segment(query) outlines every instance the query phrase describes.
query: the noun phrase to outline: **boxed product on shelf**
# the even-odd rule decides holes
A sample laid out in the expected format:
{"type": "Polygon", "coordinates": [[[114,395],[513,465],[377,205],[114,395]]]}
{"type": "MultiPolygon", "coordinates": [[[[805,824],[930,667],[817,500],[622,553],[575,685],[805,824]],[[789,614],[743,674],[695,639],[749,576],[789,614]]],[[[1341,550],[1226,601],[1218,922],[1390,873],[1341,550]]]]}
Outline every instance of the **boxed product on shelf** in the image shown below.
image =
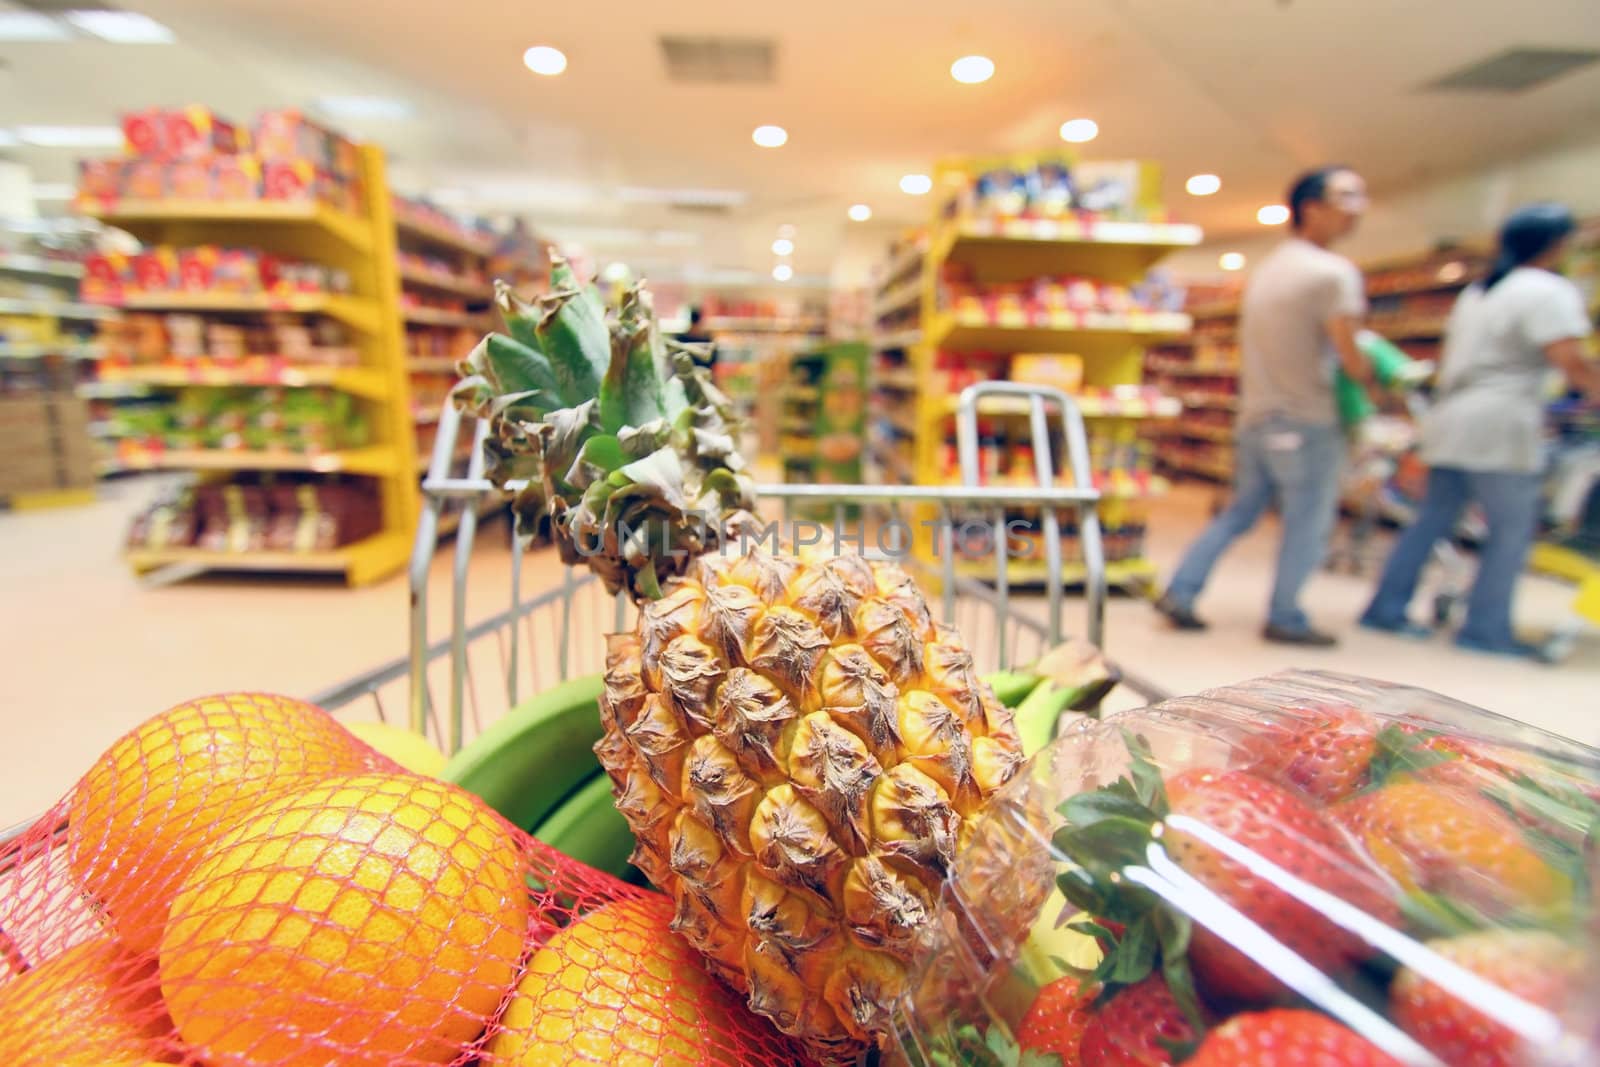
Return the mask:
{"type": "Polygon", "coordinates": [[[1019,353],[1011,358],[1010,380],[1022,383],[1046,386],[1059,389],[1069,394],[1078,394],[1083,382],[1084,366],[1082,357],[1068,354],[1025,354],[1019,353]]]}
{"type": "Polygon", "coordinates": [[[197,106],[170,109],[154,108],[124,114],[121,122],[125,151],[129,157],[166,161],[233,154],[247,149],[248,136],[241,128],[221,118],[208,108],[197,106]]]}
{"type": "Polygon", "coordinates": [[[382,527],[381,503],[374,483],[361,480],[317,480],[274,475],[223,483],[209,483],[181,488],[135,517],[126,536],[127,547],[136,549],[195,548],[221,552],[277,551],[292,552],[326,551],[370,537],[382,527]]]}
{"type": "Polygon", "coordinates": [[[131,256],[115,252],[91,254],[86,260],[81,299],[94,303],[114,303],[129,296],[145,293],[177,292],[253,294],[336,293],[349,291],[350,277],[344,270],[283,258],[258,250],[205,245],[192,247],[151,246],[131,256]]]}
{"type": "Polygon", "coordinates": [[[287,108],[264,111],[258,116],[254,128],[254,152],[264,160],[275,162],[307,162],[315,169],[346,180],[359,175],[359,156],[355,145],[346,138],[309,119],[298,109],[287,108]]]}
{"type": "Polygon", "coordinates": [[[967,180],[947,209],[949,215],[979,219],[1061,219],[1078,214],[1116,221],[1161,221],[1165,216],[1159,202],[1160,170],[1153,164],[1134,161],[1077,161],[1071,151],[1063,149],[976,160],[960,166],[967,180]]]}
{"type": "Polygon", "coordinates": [[[991,1062],[982,1050],[1010,1049],[1010,1062],[1045,1053],[1088,1061],[1108,1048],[1123,1062],[1217,1064],[1288,1062],[1292,1048],[1329,1064],[1587,1064],[1600,1055],[1593,989],[1600,967],[1592,828],[1600,812],[1600,751],[1426,691],[1325,672],[1295,671],[1096,719],[1074,718],[986,812],[938,893],[954,910],[928,939],[897,1015],[899,1050],[914,1064],[991,1062]]]}
{"type": "Polygon", "coordinates": [[[367,444],[370,426],[351,395],[330,388],[242,387],[179,388],[170,404],[138,408],[116,415],[116,428],[128,450],[135,453],[152,448],[267,451],[310,453],[333,451],[367,444]]]}
{"type": "Polygon", "coordinates": [[[88,433],[88,404],[68,392],[43,391],[0,395],[0,496],[29,492],[92,486],[94,479],[92,442],[88,433]]]}

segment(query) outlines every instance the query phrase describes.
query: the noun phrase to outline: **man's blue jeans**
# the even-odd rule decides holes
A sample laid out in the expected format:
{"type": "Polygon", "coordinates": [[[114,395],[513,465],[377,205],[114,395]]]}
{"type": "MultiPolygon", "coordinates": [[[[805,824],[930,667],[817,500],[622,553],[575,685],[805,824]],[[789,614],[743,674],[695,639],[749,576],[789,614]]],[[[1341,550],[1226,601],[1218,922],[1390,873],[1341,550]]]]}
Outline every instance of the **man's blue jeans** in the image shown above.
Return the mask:
{"type": "Polygon", "coordinates": [[[1236,442],[1234,498],[1189,548],[1166,595],[1179,607],[1191,608],[1219,558],[1234,540],[1251,529],[1275,498],[1282,514],[1283,526],[1268,620],[1271,626],[1298,631],[1310,625],[1298,602],[1302,586],[1324,560],[1336,513],[1340,469],[1344,453],[1344,437],[1337,426],[1312,424],[1276,417],[1242,428],[1236,442]]]}
{"type": "Polygon", "coordinates": [[[1493,651],[1513,651],[1516,647],[1511,621],[1511,607],[1515,584],[1530,552],[1537,526],[1541,479],[1536,473],[1468,470],[1438,466],[1430,470],[1424,499],[1415,522],[1401,534],[1389,556],[1373,600],[1362,618],[1366,624],[1393,630],[1406,625],[1408,607],[1433,547],[1442,538],[1450,536],[1467,504],[1475,500],[1481,505],[1490,532],[1480,552],[1479,569],[1468,600],[1467,619],[1456,640],[1463,646],[1493,651]]]}

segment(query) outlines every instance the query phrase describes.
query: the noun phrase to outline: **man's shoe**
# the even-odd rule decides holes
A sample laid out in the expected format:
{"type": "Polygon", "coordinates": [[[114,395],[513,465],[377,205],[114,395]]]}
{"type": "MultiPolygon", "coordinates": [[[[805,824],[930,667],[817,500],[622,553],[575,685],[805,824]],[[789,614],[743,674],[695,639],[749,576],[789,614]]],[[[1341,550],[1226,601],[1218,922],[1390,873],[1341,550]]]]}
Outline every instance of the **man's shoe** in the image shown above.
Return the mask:
{"type": "Polygon", "coordinates": [[[1153,603],[1154,609],[1165,618],[1176,629],[1182,631],[1205,631],[1209,626],[1196,615],[1190,607],[1178,604],[1169,594],[1165,594],[1153,603]]]}
{"type": "Polygon", "coordinates": [[[1292,628],[1269,624],[1263,631],[1263,637],[1267,642],[1305,647],[1326,648],[1335,647],[1338,643],[1338,639],[1332,635],[1315,630],[1308,626],[1292,628]]]}

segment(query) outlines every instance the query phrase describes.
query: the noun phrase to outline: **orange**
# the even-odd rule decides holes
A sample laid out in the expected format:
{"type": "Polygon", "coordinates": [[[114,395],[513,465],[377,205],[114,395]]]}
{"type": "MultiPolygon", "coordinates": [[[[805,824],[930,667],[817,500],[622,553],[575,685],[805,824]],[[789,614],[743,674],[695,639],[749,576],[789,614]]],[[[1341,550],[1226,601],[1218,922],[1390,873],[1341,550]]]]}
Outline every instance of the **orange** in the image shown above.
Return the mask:
{"type": "Polygon", "coordinates": [[[10,1067],[137,1067],[154,1060],[170,1046],[171,1025],[161,1005],[154,960],[130,956],[110,936],[102,935],[65,951],[0,986],[0,1062],[10,1067]]]}
{"type": "Polygon", "coordinates": [[[531,910],[522,856],[514,831],[475,798],[450,785],[407,775],[373,774],[330,779],[273,803],[230,835],[184,881],[173,902],[159,957],[162,990],[179,1034],[207,1066],[347,1067],[450,1062],[483,1031],[514,982],[531,910]]]}
{"type": "Polygon", "coordinates": [[[695,1067],[739,1063],[730,1035],[744,1010],[729,991],[707,973],[697,952],[670,928],[673,904],[664,898],[612,902],[586,914],[556,934],[533,955],[494,1037],[485,1045],[485,1067],[541,1067],[558,1064],[589,1063],[629,1067],[695,1067]]]}
{"type": "Polygon", "coordinates": [[[151,719],[117,741],[78,783],[71,797],[68,830],[69,862],[87,890],[104,903],[119,937],[135,952],[152,952],[159,941],[170,901],[181,881],[214,843],[260,806],[313,777],[357,772],[371,768],[376,758],[322,710],[294,699],[258,694],[225,694],[181,704],[151,719]]]}

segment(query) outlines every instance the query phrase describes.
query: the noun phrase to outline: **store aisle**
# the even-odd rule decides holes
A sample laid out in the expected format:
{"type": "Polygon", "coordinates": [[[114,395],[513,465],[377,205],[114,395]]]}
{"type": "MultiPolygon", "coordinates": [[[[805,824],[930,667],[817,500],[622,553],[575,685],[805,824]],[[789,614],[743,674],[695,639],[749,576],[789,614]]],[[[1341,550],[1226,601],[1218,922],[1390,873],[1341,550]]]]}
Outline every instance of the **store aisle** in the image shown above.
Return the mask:
{"type": "MultiPolygon", "coordinates": [[[[116,555],[130,513],[145,503],[156,485],[140,480],[107,485],[102,502],[84,509],[0,516],[0,581],[9,592],[0,630],[7,666],[0,678],[0,749],[17,755],[0,788],[0,825],[25,818],[58,796],[108,743],[139,720],[185,698],[226,689],[256,688],[308,695],[400,655],[406,651],[406,584],[402,576],[368,589],[348,590],[337,584],[277,578],[207,579],[148,589],[132,579],[116,555]]],[[[1316,618],[1344,634],[1344,645],[1327,653],[1265,645],[1257,637],[1270,578],[1273,532],[1265,527],[1240,544],[1219,570],[1201,609],[1214,626],[1208,635],[1173,634],[1142,602],[1117,598],[1109,607],[1108,640],[1114,656],[1169,691],[1189,691],[1295,666],[1322,667],[1419,684],[1592,743],[1600,742],[1592,695],[1600,689],[1600,640],[1590,637],[1566,664],[1551,668],[1459,653],[1441,638],[1426,647],[1364,633],[1352,625],[1369,591],[1368,579],[1319,575],[1308,594],[1316,618]]],[[[470,569],[469,618],[479,618],[506,607],[510,560],[502,523],[488,527],[470,569]]],[[[1184,488],[1160,506],[1152,520],[1153,556],[1168,568],[1206,514],[1209,491],[1184,488]]],[[[1522,588],[1518,613],[1527,625],[1549,627],[1564,617],[1570,593],[1559,584],[1529,579],[1522,588]]],[[[450,555],[436,558],[430,585],[432,634],[446,634],[450,555]]],[[[530,558],[522,587],[532,593],[561,579],[552,552],[530,558]]],[[[1077,602],[1068,602],[1068,625],[1075,623],[1077,602]]]]}

